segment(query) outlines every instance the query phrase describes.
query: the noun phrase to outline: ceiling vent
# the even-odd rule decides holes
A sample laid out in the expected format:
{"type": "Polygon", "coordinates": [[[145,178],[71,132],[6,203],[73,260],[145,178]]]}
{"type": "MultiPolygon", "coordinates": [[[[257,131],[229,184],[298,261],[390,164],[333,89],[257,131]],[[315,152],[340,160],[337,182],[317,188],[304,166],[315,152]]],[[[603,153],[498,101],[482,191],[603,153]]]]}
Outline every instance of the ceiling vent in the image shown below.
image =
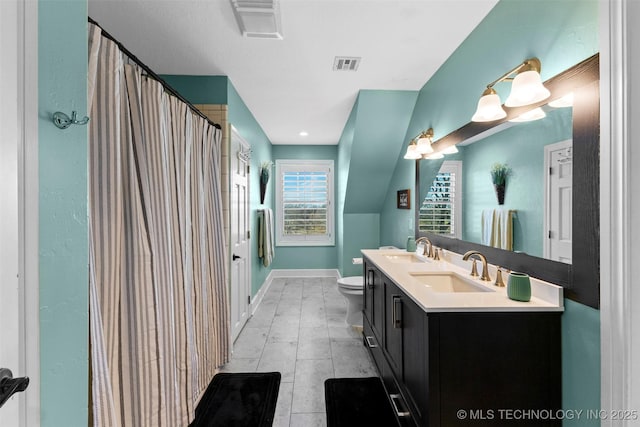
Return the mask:
{"type": "Polygon", "coordinates": [[[243,36],[254,38],[282,39],[281,24],[278,2],[277,0],[231,0],[237,22],[243,36]]]}
{"type": "Polygon", "coordinates": [[[361,59],[360,57],[335,57],[333,68],[334,71],[356,71],[360,63],[361,59]]]}

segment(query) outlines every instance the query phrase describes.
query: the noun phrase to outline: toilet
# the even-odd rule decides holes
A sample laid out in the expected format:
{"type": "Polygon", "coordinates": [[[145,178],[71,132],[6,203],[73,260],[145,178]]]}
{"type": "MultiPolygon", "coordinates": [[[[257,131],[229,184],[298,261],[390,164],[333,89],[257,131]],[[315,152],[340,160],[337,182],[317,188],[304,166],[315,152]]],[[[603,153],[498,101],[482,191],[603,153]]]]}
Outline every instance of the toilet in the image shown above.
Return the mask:
{"type": "MultiPolygon", "coordinates": [[[[363,319],[362,319],[364,284],[363,276],[348,276],[337,280],[339,292],[346,298],[348,305],[347,310],[346,321],[349,325],[363,327],[363,319]]],[[[398,248],[394,246],[382,246],[378,249],[385,250],[398,250],[398,248]]],[[[362,258],[353,258],[353,264],[362,264],[362,258]]]]}
{"type": "Polygon", "coordinates": [[[363,324],[362,312],[363,308],[363,295],[364,285],[363,276],[350,276],[338,279],[338,290],[346,299],[348,304],[346,317],[346,321],[349,325],[356,326],[362,326],[363,324]]]}

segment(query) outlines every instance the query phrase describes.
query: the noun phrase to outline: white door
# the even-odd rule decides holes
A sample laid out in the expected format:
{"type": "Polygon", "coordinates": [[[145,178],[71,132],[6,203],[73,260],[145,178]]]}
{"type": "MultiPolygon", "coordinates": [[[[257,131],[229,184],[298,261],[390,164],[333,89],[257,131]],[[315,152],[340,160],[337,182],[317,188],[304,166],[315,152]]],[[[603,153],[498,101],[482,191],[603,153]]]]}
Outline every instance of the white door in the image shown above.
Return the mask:
{"type": "Polygon", "coordinates": [[[37,231],[37,209],[26,209],[37,196],[37,185],[34,192],[32,172],[37,171],[37,157],[33,163],[34,146],[32,129],[36,127],[34,110],[36,102],[33,97],[35,88],[34,71],[25,66],[33,57],[26,45],[33,49],[34,16],[31,2],[0,0],[0,94],[0,188],[0,377],[4,377],[4,385],[20,377],[30,376],[32,384],[26,391],[14,394],[6,400],[4,395],[0,395],[0,402],[5,401],[0,409],[0,426],[15,426],[38,425],[39,417],[38,398],[37,380],[39,371],[33,366],[39,362],[37,352],[32,346],[33,340],[38,340],[37,315],[37,304],[33,307],[33,298],[37,291],[37,272],[32,271],[26,272],[28,268],[37,269],[37,254],[30,242],[37,231]]]}
{"type": "Polygon", "coordinates": [[[553,260],[571,264],[572,258],[572,140],[561,142],[545,146],[545,165],[547,181],[546,187],[547,191],[545,214],[544,257],[553,260]]]}
{"type": "Polygon", "coordinates": [[[250,145],[240,137],[232,127],[230,154],[230,229],[231,273],[231,326],[232,342],[236,339],[248,319],[250,312],[250,287],[251,281],[250,270],[251,266],[250,259],[250,224],[249,210],[250,204],[249,187],[250,145]]]}

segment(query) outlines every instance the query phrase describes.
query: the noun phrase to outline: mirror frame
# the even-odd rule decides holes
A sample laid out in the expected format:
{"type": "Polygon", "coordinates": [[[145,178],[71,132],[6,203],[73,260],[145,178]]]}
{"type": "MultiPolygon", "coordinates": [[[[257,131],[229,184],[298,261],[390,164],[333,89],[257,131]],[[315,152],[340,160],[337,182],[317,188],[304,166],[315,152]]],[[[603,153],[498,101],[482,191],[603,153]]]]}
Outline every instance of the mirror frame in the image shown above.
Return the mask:
{"type": "MultiPolygon", "coordinates": [[[[434,150],[439,151],[482,133],[527,111],[559,98],[570,92],[574,92],[573,121],[573,159],[572,220],[572,264],[567,264],[521,253],[517,253],[431,233],[420,232],[416,225],[416,238],[425,236],[435,245],[460,254],[470,250],[480,250],[492,264],[523,272],[540,279],[563,286],[565,298],[599,309],[600,301],[600,257],[599,224],[600,216],[599,177],[600,131],[599,68],[599,53],[592,56],[544,82],[552,96],[543,102],[524,107],[512,108],[504,107],[507,115],[504,119],[486,123],[470,122],[433,143],[434,150]]],[[[420,160],[416,160],[415,203],[415,224],[419,224],[420,190],[420,160]]]]}

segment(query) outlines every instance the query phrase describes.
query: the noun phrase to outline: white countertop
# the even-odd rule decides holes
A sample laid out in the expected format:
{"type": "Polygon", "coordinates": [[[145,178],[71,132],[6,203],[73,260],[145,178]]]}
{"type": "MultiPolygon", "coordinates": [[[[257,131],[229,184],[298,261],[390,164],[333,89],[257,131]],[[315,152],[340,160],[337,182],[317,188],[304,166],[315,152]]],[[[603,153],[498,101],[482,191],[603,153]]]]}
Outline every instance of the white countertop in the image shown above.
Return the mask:
{"type": "MultiPolygon", "coordinates": [[[[403,250],[361,250],[362,254],[367,258],[421,307],[427,312],[483,312],[544,311],[563,311],[563,287],[532,278],[531,283],[532,296],[530,302],[521,302],[508,299],[506,287],[498,287],[493,285],[496,275],[496,267],[491,265],[489,269],[492,281],[488,282],[470,276],[471,266],[471,261],[462,261],[461,255],[446,251],[440,262],[403,250]],[[445,272],[450,271],[460,274],[473,281],[476,286],[484,287],[489,292],[437,292],[426,286],[409,273],[432,272],[445,272]],[[402,262],[409,254],[419,258],[413,262],[402,262]]],[[[504,284],[507,284],[508,274],[503,273],[504,284]]],[[[482,265],[478,261],[478,272],[482,273],[482,265]]]]}

